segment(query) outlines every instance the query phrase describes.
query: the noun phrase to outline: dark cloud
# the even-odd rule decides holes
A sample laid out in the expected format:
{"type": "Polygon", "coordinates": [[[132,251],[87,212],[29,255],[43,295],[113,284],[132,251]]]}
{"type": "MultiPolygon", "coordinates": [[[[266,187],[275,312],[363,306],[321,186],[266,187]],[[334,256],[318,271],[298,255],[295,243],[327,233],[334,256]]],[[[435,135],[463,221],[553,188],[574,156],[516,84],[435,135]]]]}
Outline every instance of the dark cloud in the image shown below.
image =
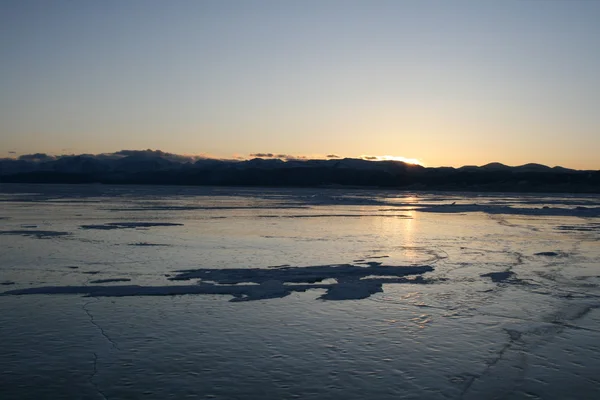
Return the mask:
{"type": "Polygon", "coordinates": [[[278,157],[279,159],[279,155],[277,155],[277,156],[272,153],[254,153],[249,155],[251,156],[249,157],[262,158],[269,158],[278,157]]]}
{"type": "Polygon", "coordinates": [[[164,152],[160,150],[154,150],[148,149],[146,150],[121,150],[114,153],[111,153],[104,155],[110,158],[114,158],[114,156],[133,157],[146,157],[150,158],[154,157],[158,157],[174,162],[183,163],[190,162],[194,162],[200,159],[205,159],[209,157],[180,155],[172,153],[164,152]]]}
{"type": "Polygon", "coordinates": [[[21,155],[18,159],[23,161],[42,162],[47,161],[51,161],[56,159],[56,157],[48,155],[44,153],[33,153],[35,154],[31,154],[21,155]]]}
{"type": "Polygon", "coordinates": [[[362,157],[366,160],[378,160],[378,157],[374,156],[364,156],[366,157],[362,157]]]}
{"type": "MultiPolygon", "coordinates": [[[[26,154],[18,157],[19,160],[31,162],[44,162],[57,160],[65,158],[82,157],[105,161],[109,162],[127,157],[132,157],[145,159],[160,158],[176,163],[193,163],[199,160],[210,159],[218,159],[217,157],[213,157],[206,155],[183,155],[166,152],[159,150],[128,150],[127,149],[117,151],[113,153],[89,154],[70,154],[50,155],[43,153],[26,154]]],[[[8,154],[15,154],[15,151],[9,151],[8,154]]]]}
{"type": "MultiPolygon", "coordinates": [[[[208,155],[183,155],[171,153],[160,150],[154,150],[150,149],[142,150],[136,150],[125,149],[110,153],[91,154],[87,153],[77,155],[73,154],[50,155],[45,153],[26,154],[18,157],[19,160],[31,162],[45,162],[71,158],[83,158],[93,159],[109,163],[126,158],[138,159],[141,161],[152,159],[161,159],[180,164],[190,163],[194,163],[201,160],[240,161],[249,159],[246,157],[235,155],[231,158],[221,158],[208,155]]],[[[305,155],[296,155],[281,153],[266,153],[253,153],[248,156],[252,158],[277,159],[284,161],[304,161],[312,158],[305,155]]],[[[330,154],[326,158],[340,158],[338,155],[330,154]]],[[[15,154],[15,151],[9,151],[8,154],[15,154]]]]}
{"type": "Polygon", "coordinates": [[[285,155],[284,159],[293,161],[294,160],[305,160],[308,158],[305,156],[301,156],[285,155]]]}
{"type": "Polygon", "coordinates": [[[254,153],[249,155],[250,157],[257,158],[272,158],[284,160],[305,160],[309,158],[306,156],[298,156],[287,154],[279,153],[281,154],[267,153],[254,153]]]}
{"type": "Polygon", "coordinates": [[[14,151],[8,151],[8,154],[16,154],[16,152],[14,151]]]}
{"type": "Polygon", "coordinates": [[[127,156],[138,155],[145,155],[164,156],[175,155],[172,153],[164,152],[160,150],[155,150],[147,149],[145,150],[121,150],[114,153],[114,154],[127,156]]]}

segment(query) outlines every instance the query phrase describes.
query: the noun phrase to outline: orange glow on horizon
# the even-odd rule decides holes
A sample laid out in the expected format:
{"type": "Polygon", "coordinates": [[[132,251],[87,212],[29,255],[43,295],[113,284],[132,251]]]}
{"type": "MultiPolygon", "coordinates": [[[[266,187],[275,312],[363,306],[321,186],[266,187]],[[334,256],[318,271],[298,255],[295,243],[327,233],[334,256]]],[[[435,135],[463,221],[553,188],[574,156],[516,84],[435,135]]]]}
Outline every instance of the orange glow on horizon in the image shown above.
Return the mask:
{"type": "Polygon", "coordinates": [[[419,160],[415,158],[408,158],[400,156],[383,155],[381,156],[372,156],[362,155],[361,158],[366,160],[379,161],[398,161],[411,164],[418,165],[423,165],[423,163],[419,160]]]}

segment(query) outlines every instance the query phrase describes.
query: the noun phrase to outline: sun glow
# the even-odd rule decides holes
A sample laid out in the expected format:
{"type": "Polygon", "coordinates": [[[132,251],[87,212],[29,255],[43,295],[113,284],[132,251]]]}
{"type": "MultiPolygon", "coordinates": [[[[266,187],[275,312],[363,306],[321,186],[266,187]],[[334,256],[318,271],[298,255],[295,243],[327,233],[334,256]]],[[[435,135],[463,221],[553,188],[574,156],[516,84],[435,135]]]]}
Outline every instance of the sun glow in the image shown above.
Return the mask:
{"type": "Polygon", "coordinates": [[[413,158],[408,158],[400,156],[393,156],[389,155],[375,156],[362,155],[361,158],[366,160],[377,161],[399,161],[411,164],[419,165],[423,165],[423,164],[420,160],[413,158]]]}

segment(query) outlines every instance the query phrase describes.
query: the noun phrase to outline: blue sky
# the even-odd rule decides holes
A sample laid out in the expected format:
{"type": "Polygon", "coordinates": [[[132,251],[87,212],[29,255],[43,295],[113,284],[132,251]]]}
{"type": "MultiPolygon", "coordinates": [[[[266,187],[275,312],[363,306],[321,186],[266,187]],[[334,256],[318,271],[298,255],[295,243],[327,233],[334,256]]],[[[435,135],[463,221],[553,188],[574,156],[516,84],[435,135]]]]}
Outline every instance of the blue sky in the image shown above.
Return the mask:
{"type": "Polygon", "coordinates": [[[387,1],[152,1],[35,1],[0,1],[0,156],[37,152],[59,153],[108,152],[124,149],[154,149],[187,154],[208,154],[221,157],[267,152],[317,156],[334,153],[344,156],[387,155],[415,158],[431,166],[476,164],[497,161],[515,165],[530,162],[600,170],[600,77],[600,2],[540,0],[464,1],[441,0],[387,1]]]}

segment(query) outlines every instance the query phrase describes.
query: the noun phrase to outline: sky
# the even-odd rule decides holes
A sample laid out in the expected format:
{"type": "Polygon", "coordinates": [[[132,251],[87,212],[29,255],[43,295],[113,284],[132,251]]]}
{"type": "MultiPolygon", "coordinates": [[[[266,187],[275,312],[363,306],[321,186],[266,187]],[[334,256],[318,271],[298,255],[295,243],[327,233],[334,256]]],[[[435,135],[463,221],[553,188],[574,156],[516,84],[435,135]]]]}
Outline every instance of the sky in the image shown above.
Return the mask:
{"type": "Polygon", "coordinates": [[[333,153],[342,156],[385,155],[415,159],[428,166],[481,165],[493,161],[515,166],[530,162],[584,169],[600,169],[600,1],[588,0],[471,0],[338,0],[189,0],[156,1],[152,0],[0,0],[0,157],[39,152],[58,154],[114,152],[123,149],[156,149],[181,154],[199,154],[228,157],[271,152],[316,157],[333,153]]]}

